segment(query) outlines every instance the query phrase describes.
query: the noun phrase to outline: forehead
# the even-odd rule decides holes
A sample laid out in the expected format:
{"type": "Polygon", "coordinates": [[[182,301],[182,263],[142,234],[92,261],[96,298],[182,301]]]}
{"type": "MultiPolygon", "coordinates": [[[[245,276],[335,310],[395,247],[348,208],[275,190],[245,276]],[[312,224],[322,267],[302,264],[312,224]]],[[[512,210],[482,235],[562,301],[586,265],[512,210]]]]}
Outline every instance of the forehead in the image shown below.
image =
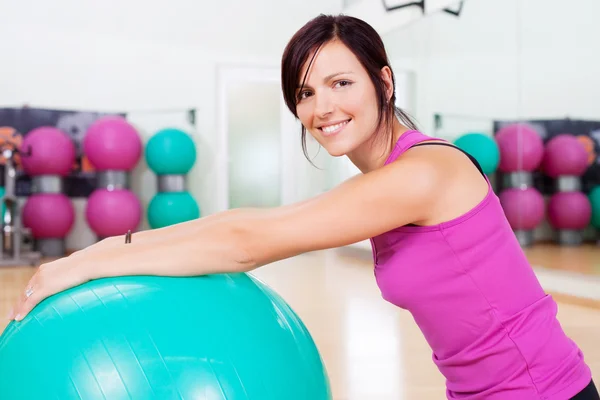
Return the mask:
{"type": "MultiPolygon", "coordinates": [[[[306,82],[308,83],[321,81],[325,77],[332,74],[345,71],[359,72],[362,68],[362,66],[357,58],[341,41],[336,40],[327,43],[320,48],[310,67],[306,82]]],[[[298,79],[302,80],[306,73],[306,69],[315,53],[311,53],[301,71],[298,79]]]]}

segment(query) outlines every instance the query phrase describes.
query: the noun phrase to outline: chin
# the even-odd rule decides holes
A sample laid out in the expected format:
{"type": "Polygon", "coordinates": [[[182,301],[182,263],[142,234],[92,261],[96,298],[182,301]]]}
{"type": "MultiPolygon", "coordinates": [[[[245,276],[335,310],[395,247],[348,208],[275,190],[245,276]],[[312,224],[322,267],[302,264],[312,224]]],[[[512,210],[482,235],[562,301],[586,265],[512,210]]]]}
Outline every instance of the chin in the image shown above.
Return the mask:
{"type": "Polygon", "coordinates": [[[341,151],[334,152],[332,151],[328,151],[329,155],[333,157],[341,157],[346,155],[348,153],[341,151]]]}
{"type": "Polygon", "coordinates": [[[352,152],[356,147],[356,146],[348,144],[340,143],[336,143],[334,144],[330,144],[327,146],[323,146],[330,156],[334,157],[339,157],[344,156],[352,152]]]}

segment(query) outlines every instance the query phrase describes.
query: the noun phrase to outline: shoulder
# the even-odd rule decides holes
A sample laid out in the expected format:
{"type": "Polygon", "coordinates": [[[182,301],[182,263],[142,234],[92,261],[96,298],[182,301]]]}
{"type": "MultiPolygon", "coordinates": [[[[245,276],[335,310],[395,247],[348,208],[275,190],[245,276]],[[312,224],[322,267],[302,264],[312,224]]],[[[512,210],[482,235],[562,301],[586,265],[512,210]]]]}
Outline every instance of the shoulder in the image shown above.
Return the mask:
{"type": "Polygon", "coordinates": [[[376,187],[379,192],[387,195],[390,201],[394,201],[394,197],[403,201],[414,201],[420,204],[436,197],[438,191],[444,183],[445,171],[441,166],[440,162],[426,153],[419,150],[414,151],[411,149],[396,160],[376,170],[357,178],[357,186],[367,185],[376,187]]]}
{"type": "Polygon", "coordinates": [[[422,173],[436,186],[434,194],[438,200],[431,203],[432,207],[429,214],[417,223],[426,225],[439,223],[453,219],[467,212],[474,207],[486,197],[490,189],[488,182],[473,162],[463,151],[452,145],[430,145],[413,147],[402,156],[404,162],[410,161],[419,164],[427,165],[428,167],[421,166],[422,173]]]}
{"type": "Polygon", "coordinates": [[[455,217],[477,203],[484,194],[484,180],[470,160],[458,150],[447,146],[420,146],[406,152],[395,161],[371,172],[357,175],[323,194],[294,204],[258,211],[250,217],[244,213],[240,218],[234,219],[235,231],[240,234],[242,244],[257,266],[306,252],[343,246],[370,238],[407,224],[432,224],[455,217]]]}
{"type": "MultiPolygon", "coordinates": [[[[457,149],[452,146],[442,145],[431,145],[427,146],[416,146],[409,149],[396,160],[374,172],[378,172],[380,175],[395,179],[401,178],[407,184],[421,189],[420,194],[424,196],[434,196],[438,194],[440,189],[449,184],[456,168],[461,168],[464,161],[464,156],[457,149]]],[[[430,143],[442,143],[437,140],[430,143]]]]}

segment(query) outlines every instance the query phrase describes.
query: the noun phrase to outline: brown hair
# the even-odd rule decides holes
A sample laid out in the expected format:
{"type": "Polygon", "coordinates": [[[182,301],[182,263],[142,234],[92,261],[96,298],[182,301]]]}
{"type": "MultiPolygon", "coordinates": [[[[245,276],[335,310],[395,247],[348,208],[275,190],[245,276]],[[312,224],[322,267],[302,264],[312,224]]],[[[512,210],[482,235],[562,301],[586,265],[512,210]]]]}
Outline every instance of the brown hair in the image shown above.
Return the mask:
{"type": "MultiPolygon", "coordinates": [[[[386,66],[390,66],[384,44],[379,34],[367,23],[355,17],[340,15],[335,16],[321,14],[304,25],[290,40],[283,53],[281,64],[281,74],[283,95],[287,106],[294,116],[298,118],[296,108],[298,99],[296,90],[300,81],[300,72],[312,51],[314,53],[301,84],[302,89],[311,64],[319,48],[325,44],[335,39],[339,40],[352,51],[366,70],[372,82],[375,87],[379,112],[377,130],[384,124],[391,129],[394,115],[398,118],[410,129],[417,129],[416,125],[404,111],[395,106],[395,78],[392,71],[392,78],[394,86],[394,92],[388,103],[385,84],[381,77],[381,69],[386,66]]],[[[307,159],[306,130],[303,125],[301,137],[303,151],[307,159]]]]}

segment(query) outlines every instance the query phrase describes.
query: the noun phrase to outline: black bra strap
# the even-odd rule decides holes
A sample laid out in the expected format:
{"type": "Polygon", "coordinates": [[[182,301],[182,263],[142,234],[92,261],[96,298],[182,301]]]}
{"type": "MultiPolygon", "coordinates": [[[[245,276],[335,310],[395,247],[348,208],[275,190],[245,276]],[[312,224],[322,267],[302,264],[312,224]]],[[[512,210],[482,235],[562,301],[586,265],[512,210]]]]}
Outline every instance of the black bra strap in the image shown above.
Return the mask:
{"type": "Polygon", "coordinates": [[[422,143],[418,143],[410,147],[414,147],[428,145],[443,145],[455,148],[457,149],[467,156],[474,164],[483,176],[485,177],[485,174],[482,169],[478,161],[472,156],[463,150],[452,144],[443,142],[426,142],[422,143]]]}

